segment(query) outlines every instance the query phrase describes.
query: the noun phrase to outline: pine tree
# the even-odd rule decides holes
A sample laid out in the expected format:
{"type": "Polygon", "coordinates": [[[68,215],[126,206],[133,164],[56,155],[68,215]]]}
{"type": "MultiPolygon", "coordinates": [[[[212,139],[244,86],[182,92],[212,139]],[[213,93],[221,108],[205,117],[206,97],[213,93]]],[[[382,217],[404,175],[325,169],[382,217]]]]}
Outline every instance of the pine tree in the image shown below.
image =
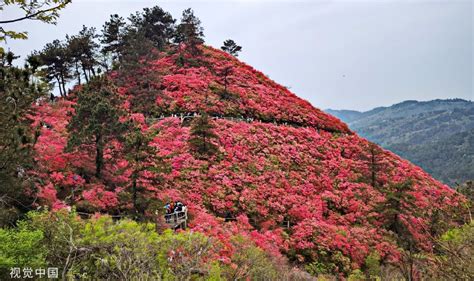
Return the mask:
{"type": "MultiPolygon", "coordinates": [[[[390,167],[387,163],[384,157],[384,152],[382,148],[373,143],[369,142],[365,149],[361,152],[360,156],[360,160],[364,163],[364,171],[361,180],[375,188],[379,188],[385,184],[387,180],[386,174],[390,171],[390,167]]],[[[341,152],[344,158],[344,148],[341,152]]]]}
{"type": "Polygon", "coordinates": [[[190,136],[189,143],[192,150],[198,158],[203,159],[207,159],[211,157],[218,152],[218,147],[211,141],[217,138],[217,135],[213,132],[214,126],[210,121],[208,113],[202,112],[200,116],[196,119],[191,128],[190,132],[191,138],[190,136]]]}
{"type": "Polygon", "coordinates": [[[380,148],[376,145],[370,142],[369,146],[370,156],[369,160],[370,170],[371,175],[370,178],[371,185],[374,187],[378,187],[377,178],[377,173],[379,172],[380,168],[378,164],[379,160],[380,148]]]}
{"type": "Polygon", "coordinates": [[[410,181],[404,181],[406,182],[391,184],[380,188],[381,192],[384,194],[385,200],[379,207],[381,216],[383,220],[383,224],[386,229],[403,236],[405,233],[406,228],[401,221],[401,216],[408,214],[412,215],[417,213],[416,212],[415,198],[410,193],[413,189],[413,183],[410,181]]]}
{"type": "Polygon", "coordinates": [[[32,184],[27,175],[27,171],[34,167],[33,154],[33,147],[38,136],[38,132],[33,129],[26,116],[32,113],[32,104],[39,98],[46,95],[41,84],[31,83],[32,67],[24,68],[24,69],[12,66],[12,61],[15,57],[12,52],[11,54],[0,55],[0,168],[0,226],[13,222],[21,212],[27,211],[34,200],[24,193],[24,187],[29,184],[32,184]]]}
{"type": "Polygon", "coordinates": [[[232,39],[227,39],[229,40],[225,40],[222,47],[220,48],[224,51],[230,54],[235,57],[238,57],[238,53],[242,50],[242,47],[236,44],[232,39]]]}
{"type": "Polygon", "coordinates": [[[75,71],[75,73],[78,79],[78,83],[80,84],[80,79],[81,75],[79,69],[79,65],[82,69],[82,73],[87,83],[88,83],[92,76],[96,76],[96,72],[95,68],[98,64],[96,57],[99,45],[95,40],[97,36],[95,32],[95,28],[88,28],[84,25],[83,28],[79,33],[79,34],[71,37],[67,36],[67,55],[72,63],[72,67],[75,71]]]}
{"type": "Polygon", "coordinates": [[[130,102],[132,112],[142,113],[147,117],[153,116],[157,114],[156,98],[160,94],[159,81],[159,76],[156,71],[150,70],[149,64],[158,59],[158,52],[151,41],[144,37],[143,33],[129,32],[124,38],[124,49],[121,62],[118,64],[119,84],[127,87],[131,97],[130,102]],[[134,80],[134,84],[129,82],[134,80]]]}
{"type": "Polygon", "coordinates": [[[87,147],[91,145],[95,148],[95,163],[96,169],[95,173],[96,177],[100,178],[102,174],[102,170],[104,166],[104,150],[107,143],[114,139],[121,139],[123,133],[126,129],[126,124],[120,122],[119,119],[122,113],[118,106],[119,101],[114,89],[110,81],[103,77],[96,77],[78,95],[77,104],[75,107],[75,113],[67,127],[70,135],[68,141],[67,150],[70,151],[74,148],[81,147],[87,147]]]}
{"type": "Polygon", "coordinates": [[[39,52],[34,53],[33,56],[37,56],[42,66],[42,70],[44,74],[45,79],[50,82],[54,80],[58,83],[59,90],[62,97],[66,97],[66,84],[69,80],[71,78],[71,74],[70,70],[72,62],[70,56],[68,56],[68,51],[66,45],[62,42],[58,40],[54,40],[53,42],[46,44],[44,48],[39,52]]]}
{"type": "Polygon", "coordinates": [[[473,222],[474,204],[474,181],[470,180],[461,185],[456,186],[455,190],[461,194],[465,196],[466,200],[464,204],[466,210],[468,214],[468,218],[467,221],[471,223],[473,222]]]}
{"type": "Polygon", "coordinates": [[[193,55],[197,55],[200,54],[200,49],[197,47],[203,43],[204,43],[204,32],[203,34],[204,29],[201,25],[201,21],[194,15],[194,11],[190,8],[184,10],[182,16],[180,24],[177,26],[174,38],[174,41],[179,44],[184,43],[188,52],[193,55]]]}
{"type": "Polygon", "coordinates": [[[420,251],[418,244],[412,233],[411,233],[403,219],[405,217],[417,216],[418,212],[414,196],[410,193],[413,191],[413,182],[410,180],[407,181],[388,185],[380,188],[386,200],[376,207],[376,211],[381,215],[382,222],[382,226],[393,234],[397,243],[401,248],[402,260],[399,267],[407,280],[413,280],[414,270],[413,271],[414,265],[416,259],[415,255],[420,251]]]}
{"type": "Polygon", "coordinates": [[[175,21],[170,13],[166,12],[158,6],[155,6],[151,8],[144,8],[142,13],[137,12],[129,17],[131,24],[130,28],[135,32],[140,33],[147,39],[151,41],[156,48],[161,49],[170,41],[174,32],[175,26],[175,21]]]}
{"type": "Polygon", "coordinates": [[[125,29],[126,23],[123,17],[116,14],[110,16],[109,22],[107,20],[103,26],[100,42],[101,42],[103,46],[101,52],[106,56],[110,55],[113,62],[120,60],[120,55],[123,49],[123,38],[125,33],[125,29]]]}
{"type": "Polygon", "coordinates": [[[133,213],[136,218],[140,218],[144,216],[145,212],[153,197],[151,194],[150,186],[156,186],[159,182],[159,177],[148,178],[144,178],[144,171],[152,172],[156,174],[161,172],[160,168],[164,165],[161,160],[157,155],[157,148],[150,144],[153,139],[153,135],[142,131],[140,127],[135,126],[126,134],[124,142],[124,154],[129,164],[128,166],[131,170],[131,180],[129,187],[133,209],[133,213]]]}

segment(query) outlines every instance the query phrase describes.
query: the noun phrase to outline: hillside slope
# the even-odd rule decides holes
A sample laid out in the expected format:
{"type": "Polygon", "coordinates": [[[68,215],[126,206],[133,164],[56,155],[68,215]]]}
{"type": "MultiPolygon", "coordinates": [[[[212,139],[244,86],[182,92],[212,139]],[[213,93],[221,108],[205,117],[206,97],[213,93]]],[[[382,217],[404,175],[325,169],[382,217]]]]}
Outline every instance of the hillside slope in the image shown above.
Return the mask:
{"type": "Polygon", "coordinates": [[[474,144],[468,140],[472,138],[474,126],[474,103],[469,101],[456,99],[452,100],[436,100],[425,102],[407,101],[388,107],[381,107],[365,112],[361,112],[356,116],[347,116],[346,110],[327,110],[327,112],[334,115],[348,123],[350,127],[362,136],[394,152],[418,165],[438,179],[453,186],[456,182],[461,183],[474,177],[474,144]]]}
{"type": "MultiPolygon", "coordinates": [[[[383,210],[390,207],[388,194],[399,192],[407,201],[397,207],[397,217],[411,234],[417,246],[428,251],[432,249],[428,235],[434,213],[451,211],[462,200],[450,188],[436,181],[422,170],[392,153],[375,146],[350,131],[343,122],[317,109],[254,69],[225,53],[209,47],[203,47],[203,54],[180,65],[179,51],[172,49],[133,75],[113,73],[109,76],[115,82],[128,118],[152,136],[151,145],[157,149],[157,160],[150,160],[153,169],[143,170],[138,174],[143,200],[156,199],[155,203],[146,205],[145,215],[152,217],[161,211],[165,201],[181,200],[189,206],[190,219],[189,227],[217,238],[226,246],[221,254],[224,260],[233,250],[228,237],[238,234],[250,237],[261,247],[277,256],[283,254],[298,263],[309,264],[324,260],[335,264],[331,271],[347,274],[353,269],[362,267],[368,255],[376,251],[385,262],[396,262],[402,258],[396,241],[397,231],[387,224],[389,217],[383,210]],[[190,151],[190,122],[205,110],[212,116],[218,153],[210,159],[199,159],[190,151]],[[155,109],[136,110],[137,97],[142,97],[143,91],[153,98],[155,109]],[[223,78],[222,69],[229,67],[232,71],[223,78]],[[233,219],[225,223],[224,216],[233,219]],[[143,87],[144,78],[149,79],[143,87]]],[[[132,161],[124,156],[124,149],[118,140],[109,142],[106,149],[103,177],[94,177],[94,156],[87,147],[65,152],[68,135],[66,127],[74,111],[77,100],[72,94],[69,99],[38,105],[33,126],[38,126],[41,122],[52,125],[42,127],[36,146],[40,183],[39,200],[53,208],[75,205],[83,213],[105,212],[119,216],[131,208],[130,198],[132,161]]],[[[81,95],[79,86],[75,95],[81,95]]]]}

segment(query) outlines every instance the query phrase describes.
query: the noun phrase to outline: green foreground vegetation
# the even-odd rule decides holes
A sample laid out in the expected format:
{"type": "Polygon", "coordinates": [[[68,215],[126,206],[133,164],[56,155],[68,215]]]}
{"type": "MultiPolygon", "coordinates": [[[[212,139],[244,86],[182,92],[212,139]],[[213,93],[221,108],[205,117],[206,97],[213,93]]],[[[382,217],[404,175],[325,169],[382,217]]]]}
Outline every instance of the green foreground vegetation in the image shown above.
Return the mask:
{"type": "MultiPolygon", "coordinates": [[[[231,243],[234,250],[230,260],[218,258],[220,253],[226,249],[222,243],[199,232],[185,231],[176,233],[168,229],[160,231],[154,223],[133,221],[128,219],[114,220],[109,216],[100,216],[88,219],[82,219],[73,211],[64,210],[53,212],[45,211],[30,211],[24,220],[20,220],[15,227],[0,229],[0,279],[9,280],[12,268],[58,268],[59,278],[66,280],[80,279],[101,280],[312,280],[309,276],[297,270],[291,270],[283,262],[271,257],[245,237],[239,235],[232,238],[231,243]]],[[[435,280],[468,280],[474,276],[474,222],[445,232],[437,241],[435,255],[416,254],[413,258],[418,268],[423,269],[423,276],[429,276],[435,280]]],[[[349,276],[349,280],[386,280],[402,279],[397,270],[380,264],[380,259],[375,253],[367,258],[363,271],[357,269],[349,276]]],[[[321,273],[332,264],[320,262],[307,265],[306,270],[318,276],[318,280],[335,279],[332,275],[321,273]]]]}
{"type": "Polygon", "coordinates": [[[59,279],[124,280],[244,280],[248,278],[255,280],[275,280],[281,278],[289,280],[297,277],[289,277],[290,270],[282,266],[244,236],[232,237],[232,245],[235,249],[231,262],[217,258],[219,253],[225,249],[221,243],[198,232],[186,231],[176,233],[168,229],[158,233],[154,223],[140,223],[129,219],[113,220],[109,215],[88,219],[82,219],[73,211],[62,210],[55,212],[31,212],[13,228],[0,228],[0,279],[9,280],[12,268],[43,268],[54,267],[59,269],[59,279]]]}

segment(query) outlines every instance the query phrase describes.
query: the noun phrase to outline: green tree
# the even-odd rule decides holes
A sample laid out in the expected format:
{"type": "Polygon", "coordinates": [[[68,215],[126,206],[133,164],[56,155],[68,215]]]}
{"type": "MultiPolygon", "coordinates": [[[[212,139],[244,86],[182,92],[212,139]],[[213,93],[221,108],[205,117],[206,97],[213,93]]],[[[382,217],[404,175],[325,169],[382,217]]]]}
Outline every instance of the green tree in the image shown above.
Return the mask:
{"type": "Polygon", "coordinates": [[[71,58],[68,54],[68,50],[66,45],[62,42],[58,40],[54,40],[53,42],[46,44],[44,48],[40,52],[36,52],[31,56],[37,56],[42,66],[41,70],[44,75],[45,79],[49,82],[56,80],[59,88],[60,94],[63,98],[67,95],[66,90],[66,83],[70,80],[71,76],[70,70],[72,63],[71,58]]]}
{"type": "Polygon", "coordinates": [[[77,104],[75,107],[75,114],[68,125],[69,136],[67,150],[69,151],[76,147],[92,145],[95,149],[95,163],[96,169],[95,174],[100,179],[104,165],[104,149],[107,143],[114,139],[120,139],[127,126],[118,119],[122,116],[122,112],[119,108],[119,99],[111,82],[106,77],[95,77],[78,95],[77,104]]]}
{"type": "Polygon", "coordinates": [[[242,50],[242,47],[236,44],[236,42],[231,39],[230,39],[223,41],[223,46],[220,48],[224,51],[230,54],[235,57],[238,57],[238,53],[242,50]]]}
{"type": "MultiPolygon", "coordinates": [[[[57,19],[59,16],[59,11],[72,1],[70,0],[39,0],[35,1],[13,0],[3,0],[0,4],[0,13],[2,20],[0,20],[0,42],[5,42],[8,38],[17,39],[27,39],[27,32],[18,32],[10,30],[6,30],[4,27],[5,25],[25,20],[38,20],[45,23],[55,24],[57,19]],[[3,12],[6,7],[10,9],[14,7],[21,11],[22,15],[16,18],[4,19],[3,12]]],[[[0,46],[0,54],[4,53],[4,49],[0,46]]]]}
{"type": "Polygon", "coordinates": [[[229,81],[228,83],[228,78],[233,72],[233,67],[229,65],[227,66],[223,66],[225,67],[221,68],[218,74],[222,78],[224,86],[224,95],[228,95],[228,87],[229,81]]]}
{"type": "Polygon", "coordinates": [[[11,66],[15,55],[7,53],[0,56],[0,168],[0,226],[15,221],[20,213],[28,210],[32,202],[32,198],[25,195],[23,191],[25,187],[33,183],[26,172],[34,166],[33,156],[33,147],[38,136],[38,132],[33,130],[27,116],[32,113],[32,104],[39,98],[45,95],[41,82],[33,83],[32,78],[33,71],[31,67],[21,68],[11,66]]]}
{"type": "Polygon", "coordinates": [[[83,248],[88,249],[85,256],[73,265],[69,274],[72,275],[82,276],[98,280],[114,279],[119,280],[136,280],[140,279],[161,280],[161,276],[165,275],[166,264],[161,264],[157,261],[159,248],[158,243],[159,235],[155,230],[155,226],[149,223],[143,224],[128,220],[121,220],[116,223],[109,217],[105,216],[88,221],[81,232],[81,236],[77,242],[83,248]]]}
{"type": "Polygon", "coordinates": [[[170,13],[166,12],[158,6],[155,6],[151,8],[144,8],[142,13],[137,12],[129,17],[131,24],[130,28],[138,32],[143,34],[145,38],[151,41],[156,48],[161,49],[167,44],[168,44],[173,35],[175,27],[175,21],[170,13]]]}
{"type": "Polygon", "coordinates": [[[284,276],[285,274],[283,265],[281,271],[278,266],[265,251],[257,247],[252,241],[240,235],[233,237],[232,238],[231,242],[235,250],[231,258],[232,262],[236,266],[232,267],[229,266],[224,268],[223,273],[225,280],[285,280],[284,276]]]}
{"type": "Polygon", "coordinates": [[[173,280],[199,280],[207,277],[212,274],[213,264],[213,260],[212,256],[221,249],[221,245],[216,241],[198,232],[185,231],[177,234],[170,230],[166,230],[159,238],[159,247],[160,249],[158,259],[161,261],[160,264],[164,264],[166,259],[168,266],[168,272],[173,276],[173,280]]]}
{"type": "Polygon", "coordinates": [[[67,52],[66,54],[70,59],[71,65],[74,69],[79,85],[81,82],[81,74],[79,70],[79,66],[82,70],[82,74],[87,82],[88,83],[91,78],[97,74],[95,68],[98,64],[96,57],[99,45],[95,40],[97,36],[95,32],[95,28],[88,28],[84,25],[82,29],[78,35],[72,36],[67,36],[67,44],[66,48],[67,52]]]}
{"type": "Polygon", "coordinates": [[[125,30],[126,24],[124,18],[116,14],[110,16],[109,22],[107,20],[103,26],[102,32],[100,37],[100,41],[103,46],[101,50],[102,53],[107,56],[111,56],[112,63],[120,59],[120,55],[123,50],[125,30]]]}
{"type": "Polygon", "coordinates": [[[174,40],[177,44],[184,43],[187,51],[192,55],[197,55],[201,52],[198,46],[204,43],[204,30],[198,17],[194,16],[194,11],[190,8],[183,11],[181,21],[179,25],[177,26],[174,38],[174,40]]]}
{"type": "Polygon", "coordinates": [[[192,125],[190,132],[190,136],[189,143],[193,152],[195,152],[197,157],[203,159],[207,159],[217,153],[218,149],[217,145],[216,145],[211,141],[217,138],[217,135],[213,132],[214,126],[211,122],[208,113],[202,112],[200,116],[196,118],[192,125]]]}
{"type": "Polygon", "coordinates": [[[391,233],[401,248],[402,260],[400,263],[400,268],[404,277],[408,280],[413,280],[415,269],[416,255],[421,251],[416,240],[404,222],[403,217],[417,216],[419,212],[414,197],[411,193],[413,190],[413,182],[410,180],[404,182],[385,185],[379,188],[386,200],[376,207],[377,212],[380,214],[383,224],[382,226],[391,233]]]}
{"type": "Polygon", "coordinates": [[[158,114],[156,103],[157,96],[161,93],[159,81],[159,76],[156,71],[152,70],[150,64],[158,58],[158,52],[151,41],[145,37],[143,33],[129,32],[124,38],[124,50],[121,55],[121,62],[117,64],[119,77],[118,81],[120,85],[126,85],[131,96],[130,101],[132,111],[142,113],[147,117],[158,114]]]}
{"type": "MultiPolygon", "coordinates": [[[[368,142],[366,149],[362,153],[360,157],[362,161],[366,163],[367,170],[363,173],[363,177],[360,179],[375,188],[378,188],[382,186],[386,183],[385,176],[384,174],[390,169],[385,160],[384,156],[383,149],[371,142],[368,142]]],[[[344,157],[344,148],[341,153],[344,157]]]]}
{"type": "Polygon", "coordinates": [[[128,166],[131,170],[131,181],[129,187],[131,195],[131,199],[134,211],[133,214],[135,218],[142,219],[150,203],[153,199],[153,192],[149,189],[151,189],[158,184],[160,179],[156,175],[152,178],[144,178],[144,172],[148,171],[157,175],[163,171],[163,162],[161,158],[157,156],[158,153],[157,148],[150,144],[153,139],[153,134],[143,132],[138,126],[134,126],[126,135],[124,145],[124,154],[129,164],[128,166]]]}
{"type": "Polygon", "coordinates": [[[468,220],[469,222],[473,222],[474,205],[474,181],[470,180],[472,181],[468,181],[461,185],[459,185],[455,188],[457,192],[465,196],[466,199],[465,206],[468,211],[468,220]]]}
{"type": "Polygon", "coordinates": [[[85,249],[76,243],[80,236],[80,232],[84,227],[85,223],[78,216],[74,209],[70,211],[64,209],[51,212],[47,210],[29,212],[26,216],[25,220],[21,221],[21,225],[24,225],[26,229],[32,233],[38,231],[42,233],[41,245],[45,248],[40,248],[48,266],[55,267],[59,267],[62,271],[62,275],[63,279],[78,257],[85,254],[85,249]]]}

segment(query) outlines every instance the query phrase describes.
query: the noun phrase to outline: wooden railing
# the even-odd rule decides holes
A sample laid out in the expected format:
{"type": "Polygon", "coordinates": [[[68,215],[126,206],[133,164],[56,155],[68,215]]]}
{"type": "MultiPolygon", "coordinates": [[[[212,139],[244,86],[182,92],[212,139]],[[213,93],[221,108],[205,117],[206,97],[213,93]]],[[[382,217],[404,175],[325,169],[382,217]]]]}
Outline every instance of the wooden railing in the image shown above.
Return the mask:
{"type": "MultiPolygon", "coordinates": [[[[274,120],[264,120],[257,118],[246,117],[242,116],[238,117],[217,115],[210,115],[209,117],[214,120],[223,119],[232,121],[237,122],[245,122],[249,123],[253,122],[264,123],[271,123],[277,125],[282,125],[289,126],[297,128],[303,127],[304,128],[315,128],[318,132],[321,130],[331,132],[339,132],[339,131],[326,128],[321,128],[317,126],[309,126],[304,123],[295,121],[291,121],[287,120],[288,121],[274,120]]],[[[200,114],[196,112],[190,112],[186,113],[178,113],[167,115],[162,115],[159,117],[146,117],[146,123],[150,125],[167,118],[179,118],[181,123],[184,124],[187,120],[191,120],[194,118],[200,117],[200,114]]]]}
{"type": "Polygon", "coordinates": [[[175,212],[170,214],[166,214],[165,217],[165,221],[171,228],[176,229],[180,228],[185,229],[186,229],[188,216],[187,215],[187,209],[183,211],[175,212]]]}

